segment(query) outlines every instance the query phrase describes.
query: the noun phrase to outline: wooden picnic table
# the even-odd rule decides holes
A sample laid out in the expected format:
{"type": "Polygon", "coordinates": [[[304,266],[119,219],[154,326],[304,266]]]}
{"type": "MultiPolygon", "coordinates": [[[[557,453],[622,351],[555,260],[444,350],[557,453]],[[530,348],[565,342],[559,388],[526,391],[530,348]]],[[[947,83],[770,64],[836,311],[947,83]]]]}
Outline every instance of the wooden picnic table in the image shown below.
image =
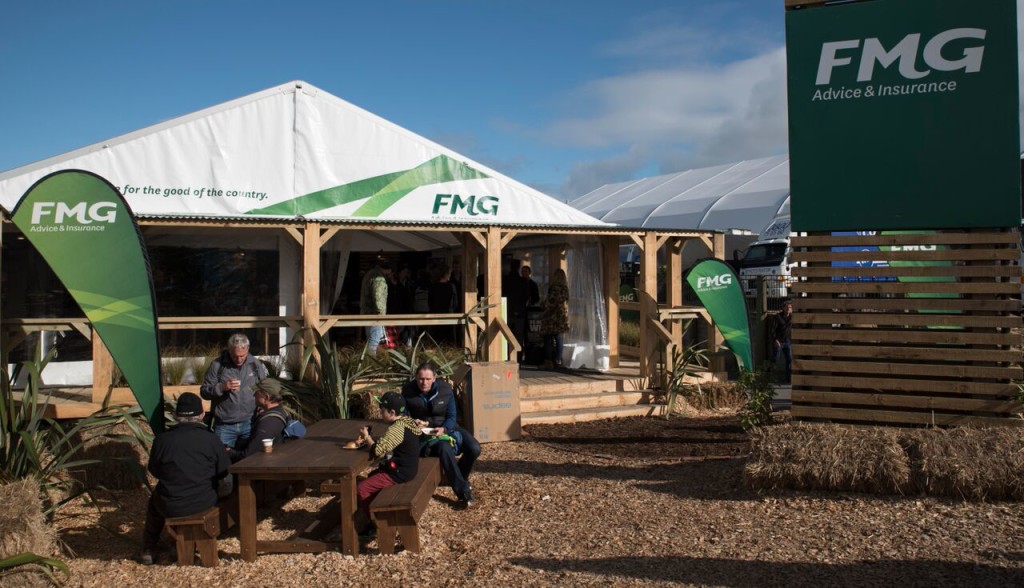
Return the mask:
{"type": "Polygon", "coordinates": [[[343,449],[344,444],[358,437],[360,426],[381,424],[374,421],[326,419],[311,425],[304,437],[274,445],[273,452],[254,454],[230,466],[229,472],[238,476],[239,519],[239,532],[242,558],[246,561],[254,561],[258,553],[324,552],[334,546],[328,543],[314,540],[261,540],[257,538],[256,498],[252,483],[259,480],[338,480],[341,484],[340,509],[341,550],[344,554],[358,555],[358,539],[354,518],[357,506],[356,477],[369,464],[369,452],[364,449],[355,450],[343,449]]]}

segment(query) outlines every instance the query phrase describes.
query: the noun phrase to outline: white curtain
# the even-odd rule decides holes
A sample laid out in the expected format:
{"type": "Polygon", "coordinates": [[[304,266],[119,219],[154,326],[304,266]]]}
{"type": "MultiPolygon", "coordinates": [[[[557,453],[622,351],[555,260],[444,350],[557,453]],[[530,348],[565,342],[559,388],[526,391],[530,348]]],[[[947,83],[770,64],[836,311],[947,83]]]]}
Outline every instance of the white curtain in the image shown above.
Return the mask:
{"type": "Polygon", "coordinates": [[[609,368],[608,324],[602,282],[602,257],[600,244],[594,239],[578,237],[570,240],[567,259],[568,265],[570,332],[564,336],[563,365],[575,369],[585,368],[604,371],[609,368]]]}

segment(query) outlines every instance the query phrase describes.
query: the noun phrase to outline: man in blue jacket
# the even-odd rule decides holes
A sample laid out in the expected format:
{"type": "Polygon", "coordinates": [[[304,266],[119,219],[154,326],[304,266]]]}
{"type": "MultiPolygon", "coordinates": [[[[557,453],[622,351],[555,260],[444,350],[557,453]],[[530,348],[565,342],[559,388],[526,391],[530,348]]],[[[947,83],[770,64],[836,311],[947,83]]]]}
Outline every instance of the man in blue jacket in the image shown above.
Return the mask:
{"type": "Polygon", "coordinates": [[[266,367],[262,363],[249,353],[249,339],[243,334],[234,334],[229,339],[227,348],[219,359],[212,362],[200,390],[201,397],[211,401],[211,408],[214,418],[214,431],[224,445],[229,448],[243,448],[247,443],[251,433],[251,423],[256,410],[254,387],[268,375],[266,367]]]}
{"type": "Polygon", "coordinates": [[[436,369],[431,363],[424,363],[417,367],[414,380],[406,384],[402,390],[411,417],[421,422],[423,426],[432,429],[423,444],[421,454],[439,456],[441,467],[461,505],[466,508],[472,508],[475,504],[471,486],[468,479],[474,463],[481,451],[479,443],[469,432],[457,425],[457,410],[454,393],[450,385],[436,379],[436,369]]]}

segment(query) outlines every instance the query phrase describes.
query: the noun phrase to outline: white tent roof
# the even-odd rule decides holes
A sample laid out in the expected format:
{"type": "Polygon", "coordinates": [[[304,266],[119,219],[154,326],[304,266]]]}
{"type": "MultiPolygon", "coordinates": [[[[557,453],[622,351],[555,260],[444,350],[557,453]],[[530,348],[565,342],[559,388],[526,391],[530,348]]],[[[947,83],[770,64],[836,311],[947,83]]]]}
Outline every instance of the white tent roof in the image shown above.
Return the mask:
{"type": "MultiPolygon", "coordinates": [[[[369,222],[551,226],[601,226],[605,223],[306,83],[295,81],[0,174],[0,205],[9,212],[32,184],[50,172],[75,168],[98,173],[119,188],[137,216],[146,217],[343,220],[369,222]]],[[[402,247],[430,248],[429,240],[416,238],[402,247]]],[[[402,242],[403,236],[387,235],[402,242]]]]}
{"type": "Polygon", "coordinates": [[[789,215],[789,174],[788,155],[697,169],[603,186],[570,202],[572,206],[601,220],[626,226],[658,229],[713,230],[740,229],[761,232],[777,215],[789,215]]]}

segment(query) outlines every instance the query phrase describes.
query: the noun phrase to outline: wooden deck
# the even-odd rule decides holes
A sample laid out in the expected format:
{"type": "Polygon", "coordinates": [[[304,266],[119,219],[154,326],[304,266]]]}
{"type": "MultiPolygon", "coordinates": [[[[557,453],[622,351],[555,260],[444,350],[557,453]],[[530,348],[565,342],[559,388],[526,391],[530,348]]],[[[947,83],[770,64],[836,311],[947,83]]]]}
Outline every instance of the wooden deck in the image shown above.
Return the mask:
{"type": "MultiPolygon", "coordinates": [[[[45,417],[56,419],[71,419],[84,418],[102,409],[102,404],[92,401],[92,387],[49,387],[43,389],[39,404],[46,404],[45,417]],[[47,394],[50,398],[47,404],[47,394]]],[[[125,388],[117,388],[111,399],[111,405],[117,405],[131,407],[136,405],[129,389],[125,388]]],[[[190,391],[198,394],[198,386],[175,386],[164,388],[164,395],[166,399],[173,399],[184,391],[190,391]]],[[[23,391],[15,390],[13,394],[14,400],[20,403],[23,396],[23,391]]],[[[203,400],[204,408],[208,409],[209,405],[208,401],[203,400]]]]}

